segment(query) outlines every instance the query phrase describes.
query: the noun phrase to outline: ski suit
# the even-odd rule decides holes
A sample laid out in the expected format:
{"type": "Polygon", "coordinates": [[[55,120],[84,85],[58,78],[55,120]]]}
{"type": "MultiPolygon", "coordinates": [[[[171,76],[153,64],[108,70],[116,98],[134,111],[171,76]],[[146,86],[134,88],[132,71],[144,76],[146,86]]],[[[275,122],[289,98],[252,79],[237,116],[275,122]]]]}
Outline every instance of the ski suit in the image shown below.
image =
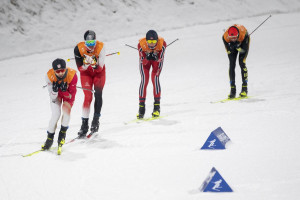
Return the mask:
{"type": "MultiPolygon", "coordinates": [[[[93,52],[88,52],[85,46],[85,43],[83,42],[78,43],[74,50],[75,59],[78,69],[80,72],[81,84],[83,88],[90,89],[92,90],[94,85],[95,94],[94,92],[95,99],[94,108],[94,116],[100,117],[101,113],[102,103],[103,102],[102,97],[102,93],[105,83],[106,77],[104,59],[105,61],[105,50],[104,43],[96,40],[96,45],[93,52]],[[93,63],[86,63],[87,58],[92,58],[93,63]]],[[[82,114],[82,118],[89,118],[90,110],[90,106],[93,97],[92,92],[87,90],[83,90],[84,94],[84,98],[82,114]]]]}
{"type": "Polygon", "coordinates": [[[228,56],[229,60],[229,71],[230,85],[235,88],[235,73],[236,61],[238,53],[239,53],[239,66],[240,64],[242,78],[243,86],[247,86],[248,78],[248,71],[246,65],[246,59],[248,54],[250,42],[250,37],[248,34],[247,29],[242,25],[236,24],[232,25],[234,26],[238,29],[239,33],[239,34],[238,38],[236,42],[230,42],[229,38],[228,37],[228,28],[225,32],[222,37],[228,56]],[[232,48],[233,45],[236,48],[232,48]]]}
{"type": "Polygon", "coordinates": [[[157,44],[154,49],[150,49],[147,44],[146,38],[144,38],[140,39],[138,44],[139,58],[139,68],[141,77],[141,81],[139,91],[139,102],[145,102],[146,98],[147,87],[149,80],[149,72],[152,65],[152,67],[151,78],[153,86],[153,93],[155,101],[160,101],[161,95],[161,88],[159,78],[161,72],[163,67],[164,55],[166,47],[166,43],[163,38],[159,37],[158,38],[157,44]]]}
{"type": "Polygon", "coordinates": [[[59,81],[60,82],[58,83],[67,82],[68,87],[66,91],[64,92],[60,90],[62,89],[58,89],[58,92],[54,92],[52,88],[53,86],[53,82],[54,82],[58,81],[58,80],[53,69],[51,69],[47,72],[46,77],[45,76],[50,99],[50,106],[51,108],[52,114],[47,131],[49,132],[47,133],[54,133],[57,126],[57,123],[61,115],[61,105],[62,107],[62,112],[63,112],[61,125],[65,127],[69,127],[70,115],[71,109],[74,103],[77,90],[76,91],[76,86],[78,78],[76,74],[76,70],[69,68],[67,68],[66,75],[64,79],[59,81]]]}

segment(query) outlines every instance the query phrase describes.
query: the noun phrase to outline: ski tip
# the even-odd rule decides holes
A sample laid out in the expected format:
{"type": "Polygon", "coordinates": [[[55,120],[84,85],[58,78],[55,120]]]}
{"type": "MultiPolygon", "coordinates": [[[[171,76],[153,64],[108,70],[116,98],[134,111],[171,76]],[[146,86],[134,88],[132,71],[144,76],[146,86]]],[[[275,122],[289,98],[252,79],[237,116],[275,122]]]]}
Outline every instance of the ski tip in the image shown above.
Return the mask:
{"type": "Polygon", "coordinates": [[[90,133],[85,137],[89,139],[91,139],[89,138],[96,137],[98,134],[98,132],[92,132],[90,133]]]}

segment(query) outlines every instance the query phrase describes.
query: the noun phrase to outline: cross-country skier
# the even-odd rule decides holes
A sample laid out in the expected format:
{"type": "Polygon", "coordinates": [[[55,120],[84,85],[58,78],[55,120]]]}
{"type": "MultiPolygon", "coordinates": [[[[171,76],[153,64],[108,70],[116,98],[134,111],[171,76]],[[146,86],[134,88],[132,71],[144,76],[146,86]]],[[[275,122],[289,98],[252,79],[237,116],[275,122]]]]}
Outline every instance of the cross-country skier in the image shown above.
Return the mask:
{"type": "Polygon", "coordinates": [[[139,91],[139,111],[137,115],[137,119],[143,119],[145,112],[145,106],[147,86],[149,81],[149,72],[152,65],[151,79],[153,85],[154,103],[154,107],[152,115],[154,117],[159,117],[160,113],[160,108],[161,88],[159,78],[161,71],[163,67],[164,55],[166,48],[166,43],[162,37],[158,37],[158,34],[153,30],[149,30],[144,38],[140,39],[138,44],[139,58],[139,66],[141,77],[141,81],[139,91]]]}
{"type": "MultiPolygon", "coordinates": [[[[93,119],[91,125],[91,129],[90,129],[92,133],[98,132],[99,126],[99,119],[101,115],[102,101],[102,93],[105,83],[106,76],[105,69],[105,62],[104,64],[105,56],[105,47],[104,43],[96,40],[96,36],[95,31],[89,30],[84,33],[84,41],[77,44],[74,50],[74,53],[77,66],[80,73],[81,84],[83,88],[86,88],[92,90],[94,85],[95,94],[94,92],[95,99],[93,119]]],[[[83,90],[85,98],[84,98],[82,114],[82,123],[81,128],[78,133],[80,138],[84,138],[89,130],[89,123],[88,125],[90,111],[90,107],[93,97],[92,92],[87,90],[83,90]]]]}
{"type": "Polygon", "coordinates": [[[236,61],[238,53],[239,53],[239,64],[241,69],[242,81],[242,87],[240,95],[240,97],[246,97],[248,92],[247,86],[248,78],[248,71],[246,65],[246,59],[248,54],[250,42],[250,37],[248,34],[247,30],[243,25],[235,24],[234,24],[225,31],[222,38],[228,55],[229,61],[229,74],[231,90],[229,96],[228,94],[228,98],[235,98],[236,96],[235,72],[236,61]]]}
{"type": "Polygon", "coordinates": [[[66,67],[66,62],[62,59],[58,58],[53,61],[52,65],[52,69],[47,72],[46,77],[47,86],[50,98],[50,103],[52,114],[47,131],[48,134],[47,139],[44,145],[42,145],[42,150],[48,150],[52,146],[56,127],[57,127],[57,123],[61,115],[61,109],[63,114],[62,115],[61,126],[58,137],[58,154],[61,154],[61,148],[65,141],[66,136],[66,132],[68,128],[70,119],[70,113],[75,100],[76,90],[76,86],[78,78],[76,74],[76,70],[66,67]]]}

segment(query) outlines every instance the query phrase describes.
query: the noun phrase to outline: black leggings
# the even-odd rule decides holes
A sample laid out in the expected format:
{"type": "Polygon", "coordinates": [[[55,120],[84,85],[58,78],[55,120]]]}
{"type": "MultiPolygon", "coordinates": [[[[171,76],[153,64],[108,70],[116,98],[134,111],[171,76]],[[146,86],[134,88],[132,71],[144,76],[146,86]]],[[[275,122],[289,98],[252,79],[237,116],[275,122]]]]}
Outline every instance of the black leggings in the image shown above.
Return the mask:
{"type": "Polygon", "coordinates": [[[95,99],[94,108],[94,113],[96,114],[100,114],[101,112],[102,105],[103,101],[102,96],[102,89],[95,88],[95,92],[94,95],[95,99]]]}
{"type": "Polygon", "coordinates": [[[246,51],[244,53],[240,53],[236,50],[232,51],[228,56],[229,60],[229,71],[230,85],[235,87],[235,71],[237,55],[239,54],[239,63],[241,70],[241,74],[242,78],[243,86],[247,86],[248,78],[248,71],[246,65],[246,60],[248,53],[249,49],[250,39],[251,38],[247,38],[249,41],[244,43],[242,43],[241,48],[246,51]]]}

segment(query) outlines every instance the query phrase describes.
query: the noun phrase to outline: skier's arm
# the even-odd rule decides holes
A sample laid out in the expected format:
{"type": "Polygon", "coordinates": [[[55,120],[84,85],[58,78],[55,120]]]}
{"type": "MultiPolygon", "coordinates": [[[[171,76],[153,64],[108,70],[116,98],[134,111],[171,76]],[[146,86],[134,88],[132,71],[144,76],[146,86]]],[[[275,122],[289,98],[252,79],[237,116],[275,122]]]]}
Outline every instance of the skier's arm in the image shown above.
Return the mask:
{"type": "Polygon", "coordinates": [[[160,62],[163,62],[164,60],[164,56],[166,48],[166,42],[164,41],[162,48],[163,49],[159,52],[158,56],[158,60],[156,61],[160,62]]]}
{"type": "Polygon", "coordinates": [[[75,74],[71,82],[70,83],[67,91],[72,95],[72,97],[74,96],[75,97],[77,91],[76,86],[78,81],[78,77],[77,74],[75,74]]]}
{"type": "Polygon", "coordinates": [[[105,45],[103,45],[103,47],[99,55],[99,57],[97,61],[97,66],[103,68],[103,67],[105,63],[104,63],[106,55],[105,49],[105,45]]]}
{"type": "Polygon", "coordinates": [[[103,68],[105,65],[105,63],[104,63],[106,55],[105,51],[105,47],[103,44],[103,47],[100,52],[99,55],[96,65],[96,67],[92,69],[92,67],[87,68],[93,72],[94,70],[96,73],[100,73],[103,69],[103,68]]]}
{"type": "Polygon", "coordinates": [[[65,92],[59,91],[59,94],[62,98],[63,96],[66,97],[70,97],[68,98],[74,101],[75,100],[75,96],[77,91],[76,87],[78,79],[77,74],[75,74],[72,80],[68,86],[67,92],[66,90],[65,92]]]}
{"type": "Polygon", "coordinates": [[[229,48],[229,44],[225,41],[224,36],[223,34],[222,38],[223,42],[224,43],[227,54],[230,54],[231,53],[229,48]]]}
{"type": "Polygon", "coordinates": [[[46,81],[49,94],[49,95],[51,99],[52,100],[56,100],[58,95],[58,92],[54,92],[53,89],[53,84],[49,79],[47,75],[46,75],[45,79],[46,81]]]}
{"type": "Polygon", "coordinates": [[[237,51],[238,51],[242,54],[248,51],[249,48],[250,36],[249,37],[247,32],[245,36],[245,37],[241,44],[237,49],[237,51]]]}
{"type": "Polygon", "coordinates": [[[140,63],[144,63],[142,64],[145,65],[149,62],[148,61],[146,57],[146,54],[143,50],[139,42],[138,46],[139,56],[140,63]]]}
{"type": "Polygon", "coordinates": [[[82,56],[81,55],[79,51],[78,45],[76,45],[76,47],[74,49],[74,55],[76,64],[79,71],[82,72],[86,70],[87,68],[88,67],[84,65],[82,56]]]}

